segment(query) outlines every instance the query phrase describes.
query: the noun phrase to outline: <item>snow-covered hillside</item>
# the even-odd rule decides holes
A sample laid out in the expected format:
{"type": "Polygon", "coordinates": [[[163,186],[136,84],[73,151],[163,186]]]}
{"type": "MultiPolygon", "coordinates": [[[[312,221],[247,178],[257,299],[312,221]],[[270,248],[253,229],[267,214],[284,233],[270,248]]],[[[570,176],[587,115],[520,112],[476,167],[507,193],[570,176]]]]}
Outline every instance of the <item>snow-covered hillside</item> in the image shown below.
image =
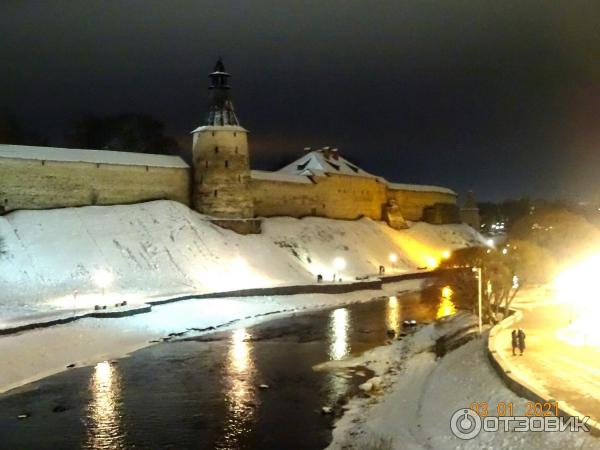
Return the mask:
{"type": "Polygon", "coordinates": [[[99,302],[109,303],[119,300],[141,302],[150,297],[160,297],[193,292],[203,293],[229,291],[238,289],[314,282],[318,273],[330,281],[335,271],[333,260],[337,257],[344,258],[348,265],[340,274],[345,281],[376,272],[381,264],[389,271],[406,272],[428,265],[444,251],[476,243],[479,235],[465,225],[434,226],[423,223],[412,224],[410,230],[398,231],[371,220],[345,221],[317,218],[272,218],[264,220],[262,235],[241,236],[213,225],[203,216],[176,202],[156,201],[133,205],[70,208],[42,211],[19,211],[0,217],[0,234],[5,240],[7,254],[0,258],[0,317],[5,320],[24,315],[62,309],[83,309],[99,302]],[[104,297],[99,286],[98,273],[110,273],[104,297]],[[391,252],[399,256],[393,271],[389,259],[391,252]]]}

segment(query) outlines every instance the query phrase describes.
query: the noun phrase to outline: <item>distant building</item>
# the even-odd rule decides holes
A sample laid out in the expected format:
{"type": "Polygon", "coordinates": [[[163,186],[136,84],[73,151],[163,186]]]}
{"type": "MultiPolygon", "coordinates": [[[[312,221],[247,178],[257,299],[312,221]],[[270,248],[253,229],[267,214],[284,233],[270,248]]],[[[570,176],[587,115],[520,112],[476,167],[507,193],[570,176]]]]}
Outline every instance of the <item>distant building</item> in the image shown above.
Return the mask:
{"type": "Polygon", "coordinates": [[[455,192],[444,187],[394,183],[367,172],[341,156],[337,149],[325,148],[306,152],[297,160],[275,172],[250,170],[247,131],[239,123],[230,94],[229,74],[220,59],[210,75],[210,99],[207,120],[193,131],[192,168],[179,157],[99,150],[86,150],[8,145],[0,145],[0,213],[21,209],[37,209],[92,205],[109,205],[168,199],[186,204],[222,226],[243,233],[260,232],[260,217],[287,216],[297,217],[316,216],[338,219],[356,219],[362,217],[387,221],[392,227],[403,228],[406,220],[415,221],[424,220],[434,223],[454,223],[463,220],[478,229],[478,212],[474,200],[463,207],[459,216],[455,192]]]}
{"type": "Polygon", "coordinates": [[[465,198],[463,205],[460,210],[461,221],[469,225],[476,230],[479,231],[480,227],[480,218],[479,209],[476,202],[475,197],[472,191],[468,191],[465,198]]]}

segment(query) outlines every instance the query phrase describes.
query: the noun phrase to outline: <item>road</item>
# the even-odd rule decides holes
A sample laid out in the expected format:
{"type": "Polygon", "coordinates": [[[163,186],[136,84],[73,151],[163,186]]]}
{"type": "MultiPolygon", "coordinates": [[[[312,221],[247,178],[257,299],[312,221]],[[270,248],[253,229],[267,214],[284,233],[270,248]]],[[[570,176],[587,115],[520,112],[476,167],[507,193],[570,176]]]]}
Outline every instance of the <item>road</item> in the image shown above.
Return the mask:
{"type": "Polygon", "coordinates": [[[504,330],[497,336],[496,349],[511,365],[513,374],[525,378],[532,385],[541,387],[548,392],[551,398],[567,403],[583,414],[591,416],[595,420],[600,419],[600,347],[571,345],[559,337],[558,332],[568,326],[571,316],[570,308],[563,304],[547,304],[535,306],[523,311],[523,318],[514,324],[514,328],[523,328],[527,336],[524,356],[512,356],[510,329],[504,330]]]}

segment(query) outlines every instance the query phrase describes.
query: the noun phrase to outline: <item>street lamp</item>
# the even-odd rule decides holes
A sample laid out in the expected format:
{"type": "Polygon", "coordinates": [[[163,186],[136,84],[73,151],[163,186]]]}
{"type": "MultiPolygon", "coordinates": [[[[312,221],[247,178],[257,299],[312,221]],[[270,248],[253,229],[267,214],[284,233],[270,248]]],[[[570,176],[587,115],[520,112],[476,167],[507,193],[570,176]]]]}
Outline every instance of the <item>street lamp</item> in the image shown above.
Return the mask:
{"type": "Polygon", "coordinates": [[[78,292],[77,290],[74,290],[72,296],[73,294],[73,315],[77,314],[76,313],[76,303],[78,292]]]}
{"type": "Polygon", "coordinates": [[[391,264],[392,268],[396,269],[396,264],[398,260],[398,258],[397,254],[393,253],[392,252],[389,256],[389,260],[391,264]]]}
{"type": "Polygon", "coordinates": [[[111,272],[105,269],[100,269],[95,271],[93,278],[96,285],[102,289],[102,295],[104,301],[105,292],[105,288],[109,286],[113,280],[113,276],[111,272]]]}
{"type": "Polygon", "coordinates": [[[336,257],[333,262],[334,267],[336,271],[334,275],[334,282],[336,277],[336,276],[340,274],[340,273],[346,266],[346,262],[344,258],[340,257],[336,257]]]}
{"type": "Polygon", "coordinates": [[[477,273],[478,285],[478,321],[479,333],[482,334],[482,271],[481,267],[473,267],[472,270],[473,272],[477,273]]]}

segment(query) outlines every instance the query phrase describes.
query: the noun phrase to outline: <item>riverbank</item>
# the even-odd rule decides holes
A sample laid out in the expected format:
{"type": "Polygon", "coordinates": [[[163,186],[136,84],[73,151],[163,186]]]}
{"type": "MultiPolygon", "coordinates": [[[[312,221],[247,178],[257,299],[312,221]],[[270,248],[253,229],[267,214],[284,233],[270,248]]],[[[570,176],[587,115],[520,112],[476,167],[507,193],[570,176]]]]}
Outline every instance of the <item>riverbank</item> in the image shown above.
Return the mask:
{"type": "MultiPolygon", "coordinates": [[[[376,372],[378,388],[364,398],[355,398],[350,401],[343,416],[336,424],[329,450],[353,450],[373,448],[412,450],[436,449],[445,450],[493,448],[498,449],[561,450],[565,448],[577,448],[583,450],[591,450],[598,447],[598,440],[587,433],[571,433],[507,432],[481,433],[472,440],[461,440],[450,433],[450,419],[453,413],[462,408],[468,408],[472,402],[486,402],[490,405],[512,402],[519,414],[523,413],[527,399],[520,397],[506,387],[490,364],[485,345],[485,339],[476,338],[439,359],[433,350],[437,338],[455,328],[462,328],[466,320],[474,324],[475,318],[460,314],[442,326],[430,325],[421,329],[413,336],[367,352],[359,358],[327,365],[330,369],[338,370],[356,365],[363,365],[376,372]]],[[[490,411],[490,415],[498,415],[494,406],[490,411]]]]}

